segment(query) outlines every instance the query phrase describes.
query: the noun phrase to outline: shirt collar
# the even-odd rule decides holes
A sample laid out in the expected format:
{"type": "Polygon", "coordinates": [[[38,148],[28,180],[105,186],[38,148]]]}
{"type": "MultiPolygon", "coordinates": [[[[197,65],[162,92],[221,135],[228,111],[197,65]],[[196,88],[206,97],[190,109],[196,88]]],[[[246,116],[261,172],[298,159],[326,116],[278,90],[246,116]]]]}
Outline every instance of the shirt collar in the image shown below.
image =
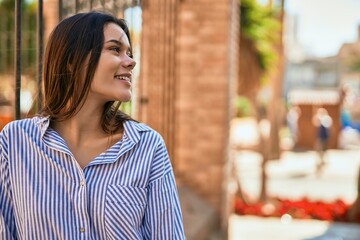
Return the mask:
{"type": "Polygon", "coordinates": [[[35,119],[35,121],[36,125],[40,128],[41,136],[42,137],[43,137],[50,124],[50,116],[37,116],[35,119]]]}
{"type": "MultiPolygon", "coordinates": [[[[124,138],[129,138],[129,140],[135,143],[137,143],[140,139],[140,133],[143,132],[147,131],[151,131],[151,128],[144,124],[129,120],[124,122],[124,129],[125,135],[124,133],[124,138]]],[[[50,116],[40,116],[36,117],[35,122],[38,126],[40,129],[41,133],[41,137],[43,137],[50,124],[50,116]]]]}
{"type": "Polygon", "coordinates": [[[129,120],[130,121],[125,121],[124,126],[124,139],[128,139],[127,138],[134,143],[137,143],[140,139],[140,133],[146,131],[151,131],[151,128],[144,124],[129,120]]]}

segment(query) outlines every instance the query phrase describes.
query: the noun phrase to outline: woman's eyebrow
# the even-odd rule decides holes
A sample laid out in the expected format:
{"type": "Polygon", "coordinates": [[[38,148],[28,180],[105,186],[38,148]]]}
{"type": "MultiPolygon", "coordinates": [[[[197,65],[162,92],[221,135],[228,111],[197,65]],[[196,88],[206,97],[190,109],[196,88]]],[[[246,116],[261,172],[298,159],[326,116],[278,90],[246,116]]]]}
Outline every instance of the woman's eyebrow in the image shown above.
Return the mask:
{"type": "Polygon", "coordinates": [[[111,43],[109,42],[115,43],[119,45],[123,45],[123,43],[118,40],[114,39],[109,39],[111,40],[106,41],[106,43],[111,43]]]}
{"type": "Polygon", "coordinates": [[[125,46],[129,49],[128,50],[132,52],[132,50],[130,46],[126,45],[122,42],[118,40],[114,39],[111,39],[105,42],[106,43],[114,43],[120,46],[125,46]]]}
{"type": "Polygon", "coordinates": [[[122,42],[116,39],[111,39],[105,42],[106,43],[114,43],[120,46],[126,46],[130,51],[131,49],[131,47],[129,45],[125,44],[122,42]]]}

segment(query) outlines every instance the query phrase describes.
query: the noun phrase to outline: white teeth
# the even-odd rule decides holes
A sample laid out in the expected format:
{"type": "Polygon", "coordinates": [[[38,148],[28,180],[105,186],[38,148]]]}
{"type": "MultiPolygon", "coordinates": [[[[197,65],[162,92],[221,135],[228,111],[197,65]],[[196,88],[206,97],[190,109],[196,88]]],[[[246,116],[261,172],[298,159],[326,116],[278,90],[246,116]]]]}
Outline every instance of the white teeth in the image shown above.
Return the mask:
{"type": "Polygon", "coordinates": [[[129,81],[130,83],[131,79],[130,78],[125,76],[120,76],[119,75],[115,76],[117,79],[122,80],[129,81]]]}

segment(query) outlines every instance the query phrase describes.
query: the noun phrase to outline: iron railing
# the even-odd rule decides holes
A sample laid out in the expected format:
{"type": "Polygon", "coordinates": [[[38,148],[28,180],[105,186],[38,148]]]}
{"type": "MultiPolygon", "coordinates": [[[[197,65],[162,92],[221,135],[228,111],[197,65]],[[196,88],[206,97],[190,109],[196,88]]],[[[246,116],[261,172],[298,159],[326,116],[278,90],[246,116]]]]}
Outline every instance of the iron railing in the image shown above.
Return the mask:
{"type": "MultiPolygon", "coordinates": [[[[126,9],[131,7],[140,6],[140,0],[76,0],[68,1],[58,0],[58,11],[59,21],[65,17],[72,14],[83,11],[87,11],[97,9],[106,9],[117,15],[121,14],[123,16],[126,9]]],[[[22,48],[21,44],[22,38],[21,24],[22,18],[22,8],[23,0],[15,0],[15,53],[14,60],[15,90],[14,119],[21,119],[21,111],[20,105],[21,101],[20,96],[21,90],[22,62],[22,48]]],[[[38,99],[36,99],[36,110],[40,109],[42,100],[41,98],[42,72],[42,61],[44,41],[44,27],[43,4],[43,0],[38,0],[37,7],[36,48],[37,53],[36,56],[36,62],[35,66],[37,66],[36,73],[36,81],[38,88],[38,99]]]]}
{"type": "Polygon", "coordinates": [[[21,79],[21,21],[22,5],[22,1],[20,0],[16,0],[15,5],[15,38],[16,36],[15,45],[15,119],[19,119],[20,117],[20,101],[21,79]]]}

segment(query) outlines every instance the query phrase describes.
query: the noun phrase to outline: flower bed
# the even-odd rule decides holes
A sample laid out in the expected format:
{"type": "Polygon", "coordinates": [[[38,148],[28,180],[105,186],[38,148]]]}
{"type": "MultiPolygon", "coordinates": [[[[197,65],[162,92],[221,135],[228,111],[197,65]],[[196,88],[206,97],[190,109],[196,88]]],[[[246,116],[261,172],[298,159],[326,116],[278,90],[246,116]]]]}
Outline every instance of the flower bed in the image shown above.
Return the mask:
{"type": "MultiPolygon", "coordinates": [[[[276,198],[264,203],[258,202],[259,203],[248,204],[244,203],[241,199],[236,197],[234,201],[234,209],[236,214],[243,215],[252,215],[266,217],[281,217],[288,213],[292,218],[301,219],[314,219],[330,221],[334,221],[349,222],[347,218],[347,212],[350,206],[345,203],[341,200],[337,200],[331,203],[327,203],[320,201],[311,201],[306,198],[297,201],[293,201],[288,199],[282,199],[276,198]]],[[[360,216],[357,217],[356,223],[360,223],[360,216]]]]}

